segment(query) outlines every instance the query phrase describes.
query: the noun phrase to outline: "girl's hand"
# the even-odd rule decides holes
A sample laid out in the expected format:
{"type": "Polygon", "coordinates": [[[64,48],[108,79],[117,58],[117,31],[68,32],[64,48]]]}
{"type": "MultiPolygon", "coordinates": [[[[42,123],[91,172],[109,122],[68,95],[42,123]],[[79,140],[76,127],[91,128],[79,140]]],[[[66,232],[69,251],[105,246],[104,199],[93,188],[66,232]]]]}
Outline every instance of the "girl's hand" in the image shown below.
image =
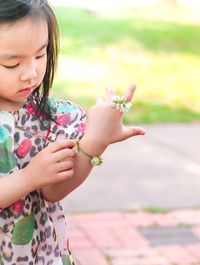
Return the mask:
{"type": "MultiPolygon", "coordinates": [[[[111,89],[107,89],[107,98],[105,102],[101,99],[98,100],[96,105],[90,108],[88,112],[87,120],[86,125],[85,136],[89,141],[93,141],[100,144],[105,147],[106,147],[110,144],[122,141],[127,139],[133,136],[140,135],[144,135],[145,133],[143,129],[139,127],[127,127],[123,125],[122,120],[122,113],[115,108],[111,106],[112,100],[113,95],[114,97],[114,91],[111,89]]],[[[127,102],[131,102],[136,88],[136,84],[132,84],[127,91],[124,96],[127,102]]]]}
{"type": "Polygon", "coordinates": [[[33,188],[33,190],[41,187],[46,185],[53,184],[72,177],[74,173],[74,166],[75,152],[72,148],[76,145],[75,141],[71,140],[60,140],[53,143],[51,143],[34,157],[27,166],[23,169],[24,173],[27,177],[30,184],[33,188]]]}

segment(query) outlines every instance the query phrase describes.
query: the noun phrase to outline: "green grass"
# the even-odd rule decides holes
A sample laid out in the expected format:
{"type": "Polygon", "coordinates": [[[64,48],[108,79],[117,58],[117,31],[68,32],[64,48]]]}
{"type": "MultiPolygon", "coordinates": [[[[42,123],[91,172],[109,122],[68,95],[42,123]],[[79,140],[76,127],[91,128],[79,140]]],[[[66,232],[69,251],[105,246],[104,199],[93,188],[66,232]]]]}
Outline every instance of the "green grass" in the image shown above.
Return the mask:
{"type": "Polygon", "coordinates": [[[155,207],[147,207],[149,208],[144,208],[143,210],[148,213],[153,214],[165,214],[169,212],[170,210],[165,208],[155,207]]]}
{"type": "Polygon", "coordinates": [[[200,50],[199,46],[200,40],[200,24],[194,23],[196,14],[190,14],[184,10],[174,9],[168,13],[160,9],[153,13],[146,10],[128,11],[128,15],[118,16],[113,16],[114,11],[109,14],[97,13],[86,10],[58,8],[56,10],[59,21],[61,37],[61,51],[58,72],[54,87],[53,96],[71,99],[82,105],[86,109],[95,102],[96,95],[105,96],[105,86],[113,86],[119,94],[123,94],[131,82],[135,81],[138,86],[133,106],[130,112],[125,115],[124,119],[126,123],[184,122],[198,122],[200,118],[200,91],[199,86],[200,50]]]}

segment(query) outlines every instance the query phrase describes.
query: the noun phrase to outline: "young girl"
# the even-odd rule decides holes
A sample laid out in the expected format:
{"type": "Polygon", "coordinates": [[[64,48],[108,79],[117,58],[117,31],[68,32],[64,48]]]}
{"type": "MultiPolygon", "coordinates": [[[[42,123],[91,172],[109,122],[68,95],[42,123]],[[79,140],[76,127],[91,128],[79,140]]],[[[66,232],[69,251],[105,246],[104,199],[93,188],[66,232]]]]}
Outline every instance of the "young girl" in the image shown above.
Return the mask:
{"type": "MultiPolygon", "coordinates": [[[[112,105],[113,90],[107,90],[107,101],[99,100],[97,104],[89,109],[87,116],[79,106],[68,101],[57,100],[49,98],[49,91],[52,85],[56,65],[58,36],[57,23],[53,12],[46,0],[0,0],[0,264],[25,265],[43,264],[48,265],[74,264],[70,255],[67,242],[65,217],[59,202],[63,198],[80,185],[87,178],[94,164],[100,164],[101,160],[100,156],[109,144],[121,141],[133,136],[145,134],[142,128],[124,127],[121,121],[122,113],[116,108],[117,104],[112,105]]],[[[127,102],[131,101],[135,88],[133,84],[124,96],[127,102]]],[[[125,108],[127,103],[123,102],[125,108]]]]}

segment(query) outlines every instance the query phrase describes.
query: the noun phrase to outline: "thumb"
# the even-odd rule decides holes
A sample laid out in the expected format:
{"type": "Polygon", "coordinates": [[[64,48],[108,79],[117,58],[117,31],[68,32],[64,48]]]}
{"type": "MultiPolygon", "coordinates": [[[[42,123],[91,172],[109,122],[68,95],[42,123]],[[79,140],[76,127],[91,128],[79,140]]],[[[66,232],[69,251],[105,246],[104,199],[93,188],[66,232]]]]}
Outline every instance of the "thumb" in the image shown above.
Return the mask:
{"type": "Polygon", "coordinates": [[[134,136],[145,135],[145,132],[143,128],[139,127],[124,127],[124,138],[125,140],[129,138],[134,136]]]}
{"type": "Polygon", "coordinates": [[[72,148],[76,145],[76,141],[72,140],[64,139],[60,139],[62,140],[58,140],[50,144],[49,145],[48,147],[50,152],[56,152],[62,149],[67,148],[72,148]]]}

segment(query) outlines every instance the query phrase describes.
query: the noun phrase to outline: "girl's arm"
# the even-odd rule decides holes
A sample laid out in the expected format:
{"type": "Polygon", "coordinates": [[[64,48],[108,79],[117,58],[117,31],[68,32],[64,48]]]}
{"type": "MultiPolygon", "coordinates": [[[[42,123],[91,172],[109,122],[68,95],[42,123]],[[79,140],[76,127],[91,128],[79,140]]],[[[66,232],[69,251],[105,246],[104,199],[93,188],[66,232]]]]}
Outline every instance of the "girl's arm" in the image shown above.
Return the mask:
{"type": "MultiPolygon", "coordinates": [[[[93,156],[98,156],[102,154],[109,144],[125,140],[133,136],[138,135],[143,135],[145,131],[141,128],[125,127],[122,123],[122,116],[120,112],[110,106],[110,100],[112,93],[108,91],[108,102],[101,101],[95,106],[89,109],[87,116],[86,126],[86,130],[83,138],[81,139],[80,144],[81,148],[93,156]]],[[[73,173],[73,177],[56,184],[47,186],[42,188],[43,194],[46,200],[51,201],[58,201],[62,199],[80,185],[87,177],[91,171],[92,167],[90,160],[84,153],[78,152],[77,147],[74,147],[76,154],[74,161],[73,173]]],[[[135,86],[131,86],[125,96],[128,101],[131,100],[135,90],[135,86]]]]}
{"type": "Polygon", "coordinates": [[[7,175],[3,177],[0,177],[0,207],[1,209],[6,208],[24,196],[29,193],[34,189],[28,177],[24,174],[24,170],[23,169],[14,173],[7,175]]]}
{"type": "MultiPolygon", "coordinates": [[[[53,185],[49,185],[41,188],[43,195],[47,201],[51,201],[52,202],[61,200],[83,183],[90,173],[93,167],[91,164],[90,160],[87,156],[80,152],[78,152],[77,147],[75,147],[76,151],[76,156],[74,162],[74,173],[72,177],[73,178],[68,178],[68,179],[53,185]]],[[[81,147],[93,156],[100,156],[106,148],[101,144],[94,140],[94,141],[87,139],[87,136],[85,136],[81,139],[80,143],[81,147]]],[[[142,129],[140,128],[135,128],[134,135],[143,135],[144,133],[142,129]]]]}
{"type": "MultiPolygon", "coordinates": [[[[90,173],[93,167],[90,162],[90,160],[87,156],[80,152],[78,152],[77,147],[74,147],[75,153],[76,151],[76,156],[74,160],[73,174],[72,178],[70,178],[61,182],[57,183],[53,185],[49,185],[41,189],[43,194],[43,195],[47,201],[58,201],[62,199],[79,186],[81,185],[90,173]]],[[[89,153],[95,156],[98,156],[102,154],[105,149],[105,147],[100,144],[98,146],[98,143],[94,141],[88,140],[86,136],[85,136],[81,139],[80,143],[81,147],[89,153]]]]}
{"type": "Polygon", "coordinates": [[[71,167],[71,161],[67,161],[63,162],[66,158],[74,158],[74,151],[70,149],[73,148],[75,144],[74,141],[66,140],[61,140],[53,143],[48,146],[36,155],[25,168],[13,173],[0,177],[0,209],[6,208],[29,193],[42,187],[47,185],[51,185],[62,181],[67,178],[69,178],[72,176],[71,167]]]}

